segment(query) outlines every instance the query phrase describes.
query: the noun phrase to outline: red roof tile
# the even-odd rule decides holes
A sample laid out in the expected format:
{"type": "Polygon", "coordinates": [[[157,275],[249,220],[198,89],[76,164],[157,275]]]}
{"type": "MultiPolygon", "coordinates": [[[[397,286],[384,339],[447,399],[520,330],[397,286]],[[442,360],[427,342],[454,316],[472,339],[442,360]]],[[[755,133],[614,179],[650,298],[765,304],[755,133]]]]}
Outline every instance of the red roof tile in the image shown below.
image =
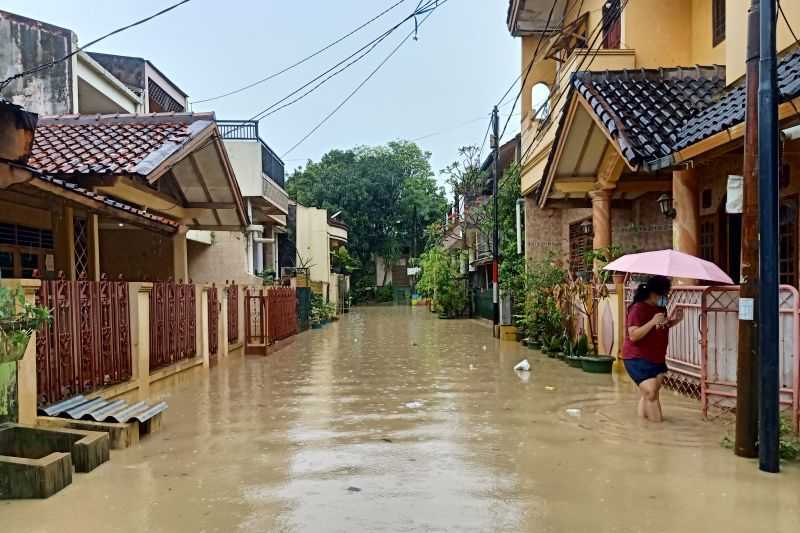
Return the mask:
{"type": "Polygon", "coordinates": [[[159,113],[154,114],[116,115],[67,115],[51,117],[41,117],[37,126],[29,165],[46,173],[56,175],[103,174],[147,174],[135,168],[146,158],[159,151],[167,153],[155,154],[163,160],[197,132],[191,125],[199,121],[213,123],[213,113],[159,113]],[[174,145],[174,149],[170,150],[170,145],[174,145]]]}

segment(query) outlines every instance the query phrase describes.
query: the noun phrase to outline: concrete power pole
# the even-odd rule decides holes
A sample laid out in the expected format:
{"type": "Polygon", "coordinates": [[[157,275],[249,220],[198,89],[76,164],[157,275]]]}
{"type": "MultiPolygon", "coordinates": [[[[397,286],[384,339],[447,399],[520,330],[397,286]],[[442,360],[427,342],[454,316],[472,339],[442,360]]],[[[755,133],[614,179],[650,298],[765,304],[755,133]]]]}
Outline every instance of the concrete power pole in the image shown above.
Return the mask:
{"type": "Polygon", "coordinates": [[[778,180],[778,141],[776,23],[776,0],[760,0],[760,40],[758,136],[758,177],[760,256],[758,323],[759,343],[759,467],[762,471],[775,473],[779,472],[779,361],[778,256],[779,252],[778,235],[779,231],[778,220],[779,195],[778,180]]]}
{"type": "MultiPolygon", "coordinates": [[[[746,109],[743,172],[743,206],[741,240],[741,275],[740,308],[754,310],[754,302],[758,295],[758,193],[757,170],[758,136],[759,36],[759,0],[751,0],[748,16],[746,62],[746,109]]],[[[736,428],[734,452],[738,457],[757,457],[758,419],[758,392],[756,344],[757,338],[755,317],[741,312],[739,317],[738,342],[736,420],[736,428]]]]}
{"type": "Polygon", "coordinates": [[[499,304],[499,224],[498,201],[499,163],[499,112],[497,106],[495,106],[492,113],[492,131],[493,167],[494,174],[493,185],[493,251],[493,266],[492,270],[493,282],[493,325],[498,326],[500,321],[499,304]]]}

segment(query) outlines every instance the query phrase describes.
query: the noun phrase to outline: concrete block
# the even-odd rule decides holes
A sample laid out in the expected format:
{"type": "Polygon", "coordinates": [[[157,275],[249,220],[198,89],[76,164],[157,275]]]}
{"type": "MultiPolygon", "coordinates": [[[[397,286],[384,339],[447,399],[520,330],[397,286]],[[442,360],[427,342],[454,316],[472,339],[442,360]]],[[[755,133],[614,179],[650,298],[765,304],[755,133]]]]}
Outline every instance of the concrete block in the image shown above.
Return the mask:
{"type": "Polygon", "coordinates": [[[72,462],[77,472],[89,472],[110,459],[110,441],[107,433],[64,428],[52,429],[24,426],[13,424],[5,424],[0,427],[0,455],[4,455],[27,458],[40,458],[54,452],[68,453],[72,455],[72,462]]]}
{"type": "Polygon", "coordinates": [[[73,469],[70,453],[54,452],[39,458],[20,457],[0,455],[0,499],[46,498],[58,492],[72,482],[73,469]]]}

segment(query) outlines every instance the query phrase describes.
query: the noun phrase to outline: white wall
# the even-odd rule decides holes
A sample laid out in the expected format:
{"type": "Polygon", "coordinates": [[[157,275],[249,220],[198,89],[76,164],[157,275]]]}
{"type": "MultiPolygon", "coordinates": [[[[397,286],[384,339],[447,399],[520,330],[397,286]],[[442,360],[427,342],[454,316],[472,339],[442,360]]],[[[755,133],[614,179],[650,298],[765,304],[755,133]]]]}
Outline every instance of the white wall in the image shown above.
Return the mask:
{"type": "Polygon", "coordinates": [[[227,152],[243,197],[244,196],[262,196],[263,190],[262,182],[261,153],[259,143],[254,141],[234,140],[224,140],[225,147],[227,152]]]}

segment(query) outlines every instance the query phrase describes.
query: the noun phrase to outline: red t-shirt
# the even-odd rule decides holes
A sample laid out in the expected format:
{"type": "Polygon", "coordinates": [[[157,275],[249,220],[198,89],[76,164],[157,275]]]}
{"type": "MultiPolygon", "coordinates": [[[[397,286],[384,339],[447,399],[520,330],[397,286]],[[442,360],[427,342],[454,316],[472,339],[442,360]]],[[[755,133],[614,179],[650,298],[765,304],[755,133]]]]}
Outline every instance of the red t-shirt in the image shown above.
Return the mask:
{"type": "Polygon", "coordinates": [[[659,313],[666,313],[666,309],[643,302],[632,304],[629,310],[626,321],[625,336],[623,347],[623,359],[641,358],[654,363],[664,363],[667,349],[669,333],[669,328],[653,328],[642,338],[635,342],[630,339],[628,333],[628,328],[634,326],[642,326],[651,320],[653,316],[659,313]]]}

